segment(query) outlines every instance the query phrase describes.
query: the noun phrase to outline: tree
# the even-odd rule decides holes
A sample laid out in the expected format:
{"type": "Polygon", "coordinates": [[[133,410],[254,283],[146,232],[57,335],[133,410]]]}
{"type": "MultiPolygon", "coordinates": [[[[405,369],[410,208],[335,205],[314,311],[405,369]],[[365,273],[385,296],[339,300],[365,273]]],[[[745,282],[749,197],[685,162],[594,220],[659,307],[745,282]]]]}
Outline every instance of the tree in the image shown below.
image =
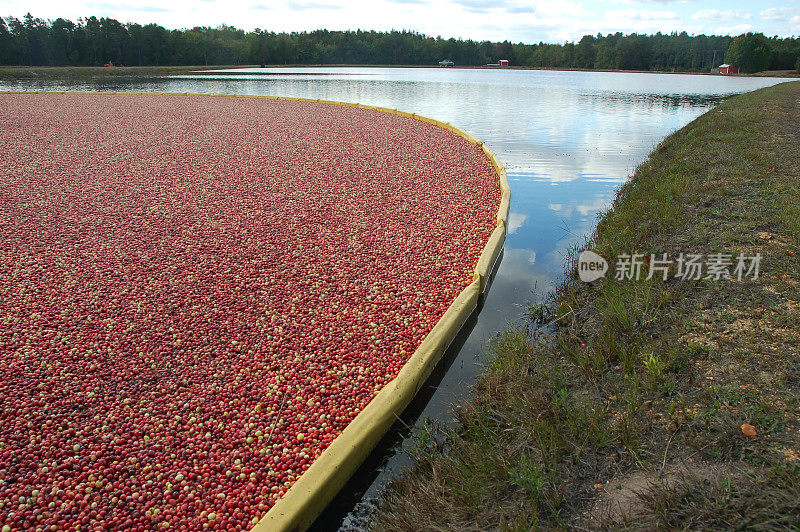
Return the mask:
{"type": "Polygon", "coordinates": [[[74,53],[74,34],[76,26],[72,21],[61,18],[59,18],[52,22],[49,32],[49,40],[48,44],[50,64],[55,65],[65,65],[69,64],[77,59],[74,53]]]}
{"type": "Polygon", "coordinates": [[[746,34],[734,39],[728,36],[690,36],[686,32],[649,35],[630,34],[586,35],[577,42],[532,44],[467,40],[427,36],[413,31],[341,31],[317,30],[310,32],[276,33],[258,29],[249,33],[227,25],[168,30],[157,24],[120,23],[112,18],[79,18],[76,23],[62,18],[47,21],[28,14],[21,21],[11,16],[0,20],[0,64],[33,65],[101,65],[108,61],[125,65],[318,64],[362,64],[433,65],[446,57],[461,65],[481,65],[503,59],[520,66],[563,68],[632,69],[664,71],[705,71],[722,61],[722,52],[729,50],[728,62],[739,64],[746,71],[769,69],[789,70],[796,67],[800,58],[800,38],[767,38],[759,34],[746,34]]]}
{"type": "Polygon", "coordinates": [[[99,20],[100,28],[101,49],[103,50],[103,62],[112,62],[120,66],[124,61],[124,52],[127,47],[129,35],[126,27],[114,19],[105,17],[99,20]]]}
{"type": "Polygon", "coordinates": [[[26,47],[26,62],[33,65],[48,64],[47,57],[48,52],[47,37],[50,29],[45,21],[39,18],[35,18],[29,13],[23,18],[23,30],[25,35],[26,47]]]}
{"type": "Polygon", "coordinates": [[[13,50],[14,44],[14,38],[9,30],[7,25],[4,19],[0,18],[0,64],[14,64],[14,55],[13,50]]]}
{"type": "Polygon", "coordinates": [[[649,41],[646,37],[635,34],[620,38],[616,47],[616,67],[625,70],[648,70],[651,63],[651,49],[649,41]]]}
{"type": "Polygon", "coordinates": [[[769,67],[771,54],[769,42],[763,34],[759,33],[747,33],[739,36],[734,39],[729,47],[725,56],[726,62],[733,65],[739,66],[741,71],[749,73],[759,72],[765,70],[769,67]]]}
{"type": "Polygon", "coordinates": [[[585,35],[581,39],[576,47],[575,54],[575,66],[579,68],[593,68],[594,66],[596,53],[596,38],[590,35],[585,35]]]}

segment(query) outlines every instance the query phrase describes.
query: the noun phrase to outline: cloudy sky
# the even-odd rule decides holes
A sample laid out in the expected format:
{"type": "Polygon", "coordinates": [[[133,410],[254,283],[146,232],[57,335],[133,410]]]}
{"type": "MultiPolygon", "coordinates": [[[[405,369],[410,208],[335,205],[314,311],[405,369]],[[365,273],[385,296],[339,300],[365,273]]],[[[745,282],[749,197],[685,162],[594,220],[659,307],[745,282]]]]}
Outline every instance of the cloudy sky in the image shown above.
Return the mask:
{"type": "Polygon", "coordinates": [[[579,39],[582,35],[617,31],[648,33],[686,30],[692,34],[737,34],[748,31],[759,31],[771,36],[800,35],[800,0],[565,0],[213,0],[122,0],[118,2],[99,0],[0,0],[0,15],[21,17],[30,12],[37,17],[48,19],[60,17],[75,19],[92,15],[112,17],[124,22],[157,23],[169,28],[180,28],[226,24],[249,30],[259,28],[275,31],[300,31],[324,28],[333,30],[356,29],[408,29],[435,36],[527,42],[560,42],[579,39]]]}

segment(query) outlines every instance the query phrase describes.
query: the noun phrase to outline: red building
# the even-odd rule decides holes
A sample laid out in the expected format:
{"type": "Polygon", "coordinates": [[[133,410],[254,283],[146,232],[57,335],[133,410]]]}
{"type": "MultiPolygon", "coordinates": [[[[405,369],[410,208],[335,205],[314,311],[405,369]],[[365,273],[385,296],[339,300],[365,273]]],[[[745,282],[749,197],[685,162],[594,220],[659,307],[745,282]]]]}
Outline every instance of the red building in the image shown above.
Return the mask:
{"type": "Polygon", "coordinates": [[[724,64],[719,67],[720,74],[738,74],[739,72],[739,67],[737,66],[726,64],[724,64]]]}

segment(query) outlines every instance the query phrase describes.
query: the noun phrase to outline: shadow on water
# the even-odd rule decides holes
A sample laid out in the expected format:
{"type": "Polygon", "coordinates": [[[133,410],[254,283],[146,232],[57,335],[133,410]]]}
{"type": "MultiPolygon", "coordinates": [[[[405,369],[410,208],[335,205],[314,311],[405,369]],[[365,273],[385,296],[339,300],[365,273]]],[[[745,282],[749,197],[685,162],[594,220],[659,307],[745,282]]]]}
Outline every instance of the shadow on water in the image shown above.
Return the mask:
{"type": "MultiPolygon", "coordinates": [[[[384,472],[389,458],[396,457],[398,453],[407,454],[407,442],[431,399],[437,391],[440,383],[458,357],[476,325],[486,297],[489,292],[503,258],[502,251],[493,268],[487,283],[486,289],[479,299],[477,307],[464,324],[416,395],[362,464],[308,530],[315,531],[344,530],[363,530],[367,525],[373,502],[370,497],[365,497],[375,482],[384,472]]],[[[406,467],[412,463],[409,455],[405,461],[406,467]]],[[[395,469],[394,474],[400,472],[395,469]]]]}
{"type": "Polygon", "coordinates": [[[623,107],[633,105],[644,105],[651,108],[658,107],[665,109],[678,109],[684,107],[710,107],[721,103],[728,95],[681,94],[668,93],[664,94],[633,94],[617,91],[587,92],[582,92],[580,97],[600,102],[605,105],[622,105],[623,107]]]}

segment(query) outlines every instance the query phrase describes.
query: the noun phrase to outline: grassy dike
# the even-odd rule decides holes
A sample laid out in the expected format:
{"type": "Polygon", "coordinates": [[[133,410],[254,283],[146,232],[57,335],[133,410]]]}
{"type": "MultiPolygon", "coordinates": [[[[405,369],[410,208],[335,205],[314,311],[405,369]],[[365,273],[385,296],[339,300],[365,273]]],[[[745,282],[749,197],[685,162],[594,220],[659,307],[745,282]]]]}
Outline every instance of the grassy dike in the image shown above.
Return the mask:
{"type": "Polygon", "coordinates": [[[503,332],[492,345],[497,357],[477,384],[475,397],[456,409],[460,426],[443,438],[421,433],[414,468],[392,484],[372,522],[375,530],[439,530],[565,528],[800,528],[800,135],[800,83],[787,83],[731,98],[664,140],[620,191],[586,247],[609,259],[611,270],[605,279],[587,285],[579,280],[572,260],[566,280],[546,307],[531,309],[531,322],[503,332]],[[614,281],[614,261],[620,253],[650,254],[717,253],[763,255],[758,280],[680,280],[670,272],[668,280],[614,281]],[[753,425],[758,435],[746,437],[741,425],[753,425]]]}

